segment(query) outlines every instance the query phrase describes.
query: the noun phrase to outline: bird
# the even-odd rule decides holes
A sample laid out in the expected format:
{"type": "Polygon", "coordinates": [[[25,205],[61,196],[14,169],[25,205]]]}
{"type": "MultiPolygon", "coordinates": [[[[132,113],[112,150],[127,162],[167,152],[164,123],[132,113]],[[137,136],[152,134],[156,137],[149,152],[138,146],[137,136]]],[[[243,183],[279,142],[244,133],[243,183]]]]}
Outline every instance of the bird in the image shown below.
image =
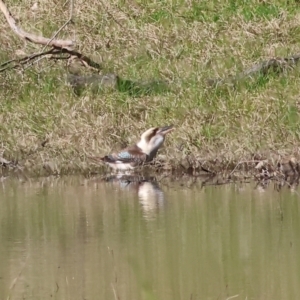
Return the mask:
{"type": "MultiPolygon", "coordinates": [[[[155,217],[158,213],[164,210],[166,203],[163,191],[154,177],[131,175],[124,175],[119,174],[106,177],[102,179],[111,184],[122,192],[127,191],[137,194],[143,213],[143,216],[147,219],[151,219],[155,217]]],[[[96,179],[97,182],[100,179],[96,179]]]]}
{"type": "Polygon", "coordinates": [[[165,138],[166,134],[170,132],[174,129],[173,124],[168,126],[160,127],[153,127],[145,131],[141,136],[140,140],[134,145],[123,149],[118,152],[107,155],[103,157],[88,157],[95,161],[101,161],[105,163],[110,166],[114,170],[132,170],[138,166],[143,165],[148,162],[152,161],[155,157],[159,149],[163,145],[165,138]]]}

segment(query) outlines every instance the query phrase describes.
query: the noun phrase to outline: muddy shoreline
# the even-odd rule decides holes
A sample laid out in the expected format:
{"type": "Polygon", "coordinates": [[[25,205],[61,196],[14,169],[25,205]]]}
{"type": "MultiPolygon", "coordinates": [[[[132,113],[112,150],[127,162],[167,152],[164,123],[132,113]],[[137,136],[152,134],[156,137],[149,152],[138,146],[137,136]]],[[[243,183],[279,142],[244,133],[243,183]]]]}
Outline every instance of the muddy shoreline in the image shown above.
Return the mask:
{"type": "Polygon", "coordinates": [[[12,178],[16,178],[21,181],[25,181],[32,178],[41,178],[54,176],[58,177],[63,176],[78,175],[88,178],[96,177],[102,180],[106,181],[110,178],[122,178],[129,181],[142,180],[150,181],[155,180],[168,180],[186,182],[186,181],[193,182],[200,180],[203,186],[208,185],[219,185],[236,182],[245,182],[256,181],[262,186],[266,186],[271,182],[275,182],[279,189],[283,186],[294,187],[298,186],[300,177],[300,160],[296,153],[284,156],[277,154],[270,154],[263,154],[249,155],[248,157],[228,160],[215,157],[210,159],[202,159],[191,156],[186,156],[180,160],[172,160],[165,157],[162,159],[159,157],[150,164],[138,168],[132,173],[121,176],[111,172],[109,168],[104,165],[96,165],[86,158],[70,161],[65,161],[59,164],[58,161],[44,161],[20,160],[9,160],[0,156],[0,176],[1,180],[12,178]]]}

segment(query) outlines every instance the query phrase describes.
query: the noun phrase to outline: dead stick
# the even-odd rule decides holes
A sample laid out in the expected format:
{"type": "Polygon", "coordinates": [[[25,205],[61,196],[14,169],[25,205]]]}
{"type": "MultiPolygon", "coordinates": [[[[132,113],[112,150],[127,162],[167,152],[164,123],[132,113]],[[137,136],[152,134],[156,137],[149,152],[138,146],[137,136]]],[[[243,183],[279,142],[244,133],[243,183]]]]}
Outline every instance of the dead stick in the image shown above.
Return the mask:
{"type": "Polygon", "coordinates": [[[25,32],[24,30],[17,26],[16,21],[2,0],[0,0],[0,9],[3,13],[6,18],[9,25],[14,32],[23,39],[28,40],[34,43],[52,47],[57,48],[72,50],[74,48],[75,44],[73,41],[69,40],[50,39],[42,36],[38,36],[30,33],[25,32]]]}
{"type": "MultiPolygon", "coordinates": [[[[20,59],[15,59],[7,61],[0,65],[0,68],[3,67],[0,71],[0,73],[8,69],[14,69],[21,65],[24,65],[32,60],[37,58],[40,57],[51,54],[53,55],[62,54],[69,54],[69,55],[78,57],[78,59],[84,62],[89,66],[95,69],[100,70],[102,69],[100,64],[97,63],[92,60],[86,56],[74,50],[62,49],[56,49],[54,48],[47,51],[43,52],[36,53],[22,58],[20,59]],[[9,65],[14,62],[18,63],[17,65],[11,66],[9,65]]],[[[61,57],[58,57],[52,56],[51,59],[61,59],[61,57]]]]}
{"type": "MultiPolygon", "coordinates": [[[[84,62],[87,65],[95,69],[100,70],[102,66],[96,62],[95,62],[86,56],[72,49],[74,45],[73,41],[63,40],[58,40],[54,39],[63,28],[72,20],[73,14],[73,0],[69,0],[70,2],[70,14],[69,18],[65,23],[54,35],[51,39],[46,38],[27,33],[21,29],[17,27],[16,22],[2,0],[0,0],[0,9],[4,14],[11,28],[21,37],[34,43],[46,45],[44,49],[48,46],[52,46],[54,48],[50,50],[45,52],[44,51],[28,56],[21,59],[11,60],[4,63],[0,66],[5,68],[0,69],[0,73],[10,68],[17,68],[17,65],[10,67],[4,67],[13,62],[17,62],[23,65],[38,57],[50,54],[62,54],[67,53],[72,56],[76,56],[80,60],[84,62]]],[[[57,56],[56,59],[60,59],[57,56]]]]}
{"type": "Polygon", "coordinates": [[[70,14],[69,18],[59,29],[52,37],[49,41],[45,46],[42,51],[42,53],[45,49],[55,38],[67,25],[67,24],[71,22],[73,17],[73,0],[70,0],[70,14]]]}
{"type": "Polygon", "coordinates": [[[52,54],[57,54],[61,53],[61,51],[57,49],[50,49],[50,50],[29,55],[19,59],[14,59],[7,61],[0,65],[0,68],[3,67],[0,71],[0,73],[6,70],[7,69],[12,69],[18,67],[19,65],[23,65],[31,61],[32,60],[37,58],[41,56],[52,54]],[[9,65],[13,63],[17,63],[16,65],[12,66],[9,65]]]}

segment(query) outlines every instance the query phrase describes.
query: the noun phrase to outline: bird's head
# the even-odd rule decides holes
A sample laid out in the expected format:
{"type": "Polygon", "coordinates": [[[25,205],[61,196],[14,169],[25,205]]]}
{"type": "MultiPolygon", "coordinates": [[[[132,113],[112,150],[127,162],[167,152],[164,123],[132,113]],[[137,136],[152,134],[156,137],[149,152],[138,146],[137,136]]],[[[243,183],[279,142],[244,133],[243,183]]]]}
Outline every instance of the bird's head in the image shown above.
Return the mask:
{"type": "Polygon", "coordinates": [[[156,154],[159,148],[162,146],[165,139],[166,134],[173,130],[173,125],[169,125],[171,126],[158,127],[154,127],[149,129],[142,134],[140,140],[137,144],[138,147],[146,154],[153,158],[156,154]]]}

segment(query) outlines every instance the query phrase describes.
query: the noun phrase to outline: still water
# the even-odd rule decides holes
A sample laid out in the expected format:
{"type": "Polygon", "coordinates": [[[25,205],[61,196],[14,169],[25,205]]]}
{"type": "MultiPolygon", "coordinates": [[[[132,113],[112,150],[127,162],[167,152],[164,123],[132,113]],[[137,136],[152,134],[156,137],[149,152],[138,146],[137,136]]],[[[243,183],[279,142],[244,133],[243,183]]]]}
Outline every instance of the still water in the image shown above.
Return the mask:
{"type": "Polygon", "coordinates": [[[104,182],[96,179],[69,178],[29,181],[22,183],[12,180],[0,184],[0,299],[117,299],[121,300],[184,299],[300,299],[300,218],[299,193],[284,187],[279,193],[271,185],[266,191],[256,188],[254,183],[201,187],[200,182],[192,185],[165,181],[161,183],[153,182],[131,183],[115,180],[104,182]]]}

